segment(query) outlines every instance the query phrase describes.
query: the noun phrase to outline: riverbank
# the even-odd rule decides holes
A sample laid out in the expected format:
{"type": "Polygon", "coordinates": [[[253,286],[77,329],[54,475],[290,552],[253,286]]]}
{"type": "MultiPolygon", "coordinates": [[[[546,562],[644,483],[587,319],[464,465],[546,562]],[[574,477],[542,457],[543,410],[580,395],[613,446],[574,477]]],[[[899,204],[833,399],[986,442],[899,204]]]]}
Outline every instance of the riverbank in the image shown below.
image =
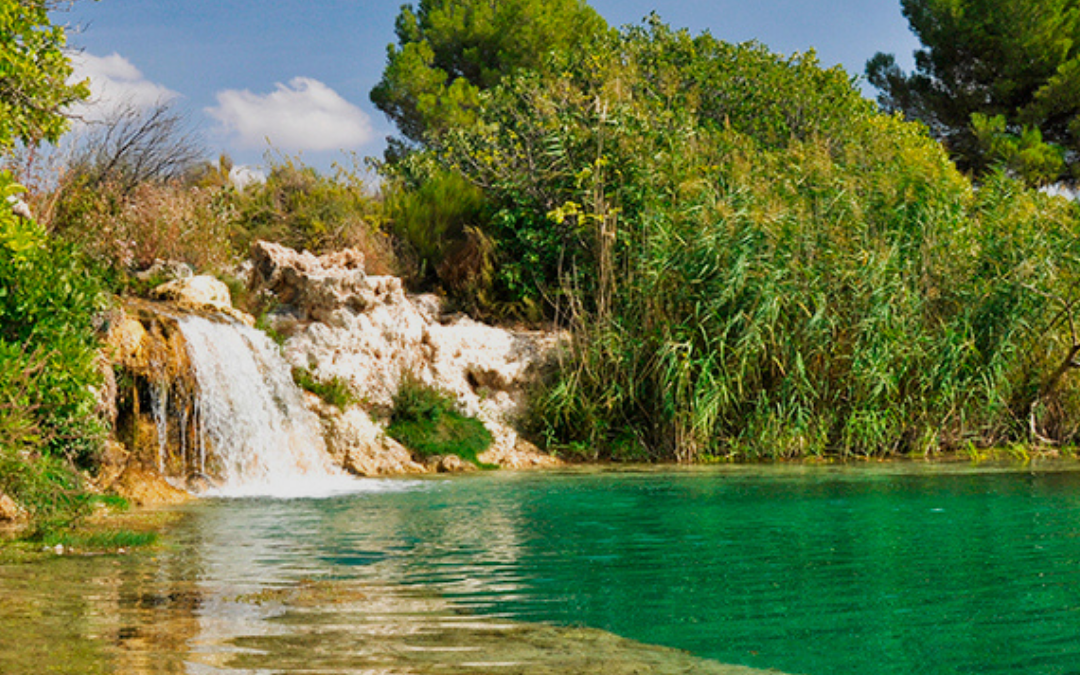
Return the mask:
{"type": "MultiPolygon", "coordinates": [[[[802,467],[809,471],[819,468],[840,469],[866,467],[900,472],[962,472],[975,468],[997,468],[1008,471],[1021,467],[1034,471],[1059,471],[1080,470],[1075,448],[1051,448],[1043,446],[1008,446],[921,457],[900,456],[859,458],[831,456],[758,461],[716,459],[689,464],[669,463],[630,463],[606,461],[566,461],[555,455],[544,454],[535,449],[498,455],[484,455],[485,459],[501,459],[500,471],[505,473],[558,472],[573,474],[649,474],[692,473],[724,468],[739,472],[779,470],[802,467]]],[[[161,478],[151,472],[144,486],[130,476],[125,482],[128,493],[140,495],[131,504],[124,498],[111,500],[114,506],[100,505],[87,517],[73,525],[34,539],[25,538],[30,524],[26,519],[0,522],[0,562],[43,560],[58,555],[124,554],[134,549],[156,545],[160,534],[183,517],[183,508],[175,508],[186,502],[200,500],[197,493],[187,493],[184,500],[175,499],[181,491],[171,487],[167,493],[161,492],[161,478]]],[[[358,481],[383,479],[404,480],[469,472],[440,470],[438,462],[432,462],[417,469],[406,466],[395,471],[391,464],[384,464],[373,477],[356,476],[358,481]]]]}
{"type": "Polygon", "coordinates": [[[158,543],[163,532],[184,518],[183,512],[173,509],[150,506],[129,507],[125,505],[120,507],[102,507],[67,527],[53,530],[27,539],[28,529],[34,525],[25,521],[11,521],[0,524],[0,564],[38,562],[60,556],[125,555],[135,550],[151,548],[158,543]]]}

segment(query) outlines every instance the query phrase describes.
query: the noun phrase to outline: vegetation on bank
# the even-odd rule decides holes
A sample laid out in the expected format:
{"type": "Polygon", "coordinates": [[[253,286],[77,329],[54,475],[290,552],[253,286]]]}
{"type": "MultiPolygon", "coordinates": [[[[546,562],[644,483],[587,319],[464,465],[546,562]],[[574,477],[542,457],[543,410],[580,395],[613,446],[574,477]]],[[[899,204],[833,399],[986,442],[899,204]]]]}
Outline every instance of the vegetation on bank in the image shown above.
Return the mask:
{"type": "Polygon", "coordinates": [[[293,379],[298,386],[306,391],[313,393],[326,403],[336,407],[342,409],[359,402],[358,398],[349,386],[347,382],[338,377],[334,377],[327,380],[319,380],[308,368],[292,368],[293,379]]]}
{"type": "Polygon", "coordinates": [[[756,44],[736,45],[672,30],[653,17],[645,26],[597,33],[588,48],[550,53],[542,65],[510,71],[478,94],[471,127],[433,130],[399,165],[422,165],[417,156],[464,177],[484,193],[487,217],[473,224],[489,246],[494,307],[528,316],[536,309],[573,330],[573,343],[535,401],[533,431],[548,445],[604,458],[679,459],[920,454],[1026,440],[1072,443],[1076,435],[1077,388],[1068,376],[1077,342],[1072,326],[1077,274],[1075,205],[1028,190],[1002,167],[974,184],[959,172],[924,127],[881,113],[861,97],[843,70],[820,68],[812,54],[783,58],[756,44]]]}

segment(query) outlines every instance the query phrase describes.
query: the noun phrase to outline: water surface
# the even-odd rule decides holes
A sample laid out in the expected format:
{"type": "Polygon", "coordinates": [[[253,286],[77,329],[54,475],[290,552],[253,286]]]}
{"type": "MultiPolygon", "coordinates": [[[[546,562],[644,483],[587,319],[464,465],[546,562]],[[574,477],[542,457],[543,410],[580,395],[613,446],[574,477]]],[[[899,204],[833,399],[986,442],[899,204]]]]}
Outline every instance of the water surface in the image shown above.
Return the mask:
{"type": "Polygon", "coordinates": [[[0,566],[0,672],[109,672],[183,673],[420,672],[741,672],[724,664],[810,675],[845,673],[1077,673],[1080,669],[1080,475],[1071,465],[1002,468],[896,464],[852,467],[730,467],[684,471],[523,473],[495,472],[456,478],[370,482],[364,492],[322,499],[222,499],[200,502],[168,536],[169,546],[154,554],[52,560],[44,564],[0,566]]]}

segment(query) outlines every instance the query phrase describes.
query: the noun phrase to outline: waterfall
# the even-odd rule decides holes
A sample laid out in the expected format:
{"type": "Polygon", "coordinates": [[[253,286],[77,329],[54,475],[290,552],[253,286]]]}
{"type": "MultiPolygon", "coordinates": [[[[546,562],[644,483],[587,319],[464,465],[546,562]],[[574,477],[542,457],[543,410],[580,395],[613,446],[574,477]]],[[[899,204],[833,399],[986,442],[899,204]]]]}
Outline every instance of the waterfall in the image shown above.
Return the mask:
{"type": "Polygon", "coordinates": [[[292,379],[291,371],[276,345],[264,333],[235,322],[224,323],[190,315],[177,318],[197,384],[194,415],[193,456],[199,474],[212,475],[220,482],[207,494],[225,496],[319,496],[355,490],[359,482],[333,466],[326,451],[317,417],[303,405],[302,395],[292,379]]]}

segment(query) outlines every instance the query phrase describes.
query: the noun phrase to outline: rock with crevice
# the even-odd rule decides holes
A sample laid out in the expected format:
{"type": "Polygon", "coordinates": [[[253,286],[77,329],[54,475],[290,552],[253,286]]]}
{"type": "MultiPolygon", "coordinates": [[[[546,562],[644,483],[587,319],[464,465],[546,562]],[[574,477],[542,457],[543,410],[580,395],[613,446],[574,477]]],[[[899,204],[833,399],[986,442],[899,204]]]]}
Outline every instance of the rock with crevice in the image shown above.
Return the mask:
{"type": "Polygon", "coordinates": [[[115,376],[112,387],[101,388],[112,398],[100,404],[108,413],[112,436],[104,446],[95,482],[100,489],[113,490],[140,503],[173,503],[174,499],[165,476],[178,485],[187,479],[192,467],[199,464],[198,448],[189,441],[197,435],[195,407],[197,387],[184,336],[179,324],[175,303],[157,303],[136,299],[127,299],[106,318],[102,356],[115,376]],[[137,484],[144,480],[148,483],[143,488],[137,484]]]}
{"type": "MultiPolygon", "coordinates": [[[[521,441],[514,426],[525,401],[526,388],[542,364],[565,337],[555,332],[504,329],[484,324],[463,315],[446,314],[439,296],[406,294],[399,278],[365,275],[361,255],[318,256],[259,241],[252,249],[254,264],[251,280],[253,291],[273,295],[279,307],[267,317],[274,329],[287,336],[284,346],[285,358],[296,367],[307,368],[318,381],[342,380],[362,399],[367,410],[387,412],[404,377],[409,376],[454,396],[462,413],[479,418],[495,436],[493,446],[480,460],[518,468],[553,465],[558,461],[521,441]]],[[[352,435],[357,446],[371,443],[357,427],[344,427],[330,433],[352,435]]]]}

